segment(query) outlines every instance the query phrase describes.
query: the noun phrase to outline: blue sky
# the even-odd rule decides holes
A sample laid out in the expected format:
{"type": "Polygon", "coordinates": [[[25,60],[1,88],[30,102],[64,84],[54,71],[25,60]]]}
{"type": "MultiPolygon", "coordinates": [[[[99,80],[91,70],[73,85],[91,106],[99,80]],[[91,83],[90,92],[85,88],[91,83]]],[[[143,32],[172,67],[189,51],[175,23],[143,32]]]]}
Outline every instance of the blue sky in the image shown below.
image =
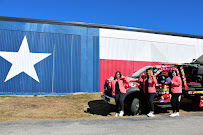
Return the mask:
{"type": "Polygon", "coordinates": [[[203,36],[203,0],[124,0],[126,1],[120,0],[60,0],[0,0],[0,16],[18,17],[25,18],[43,19],[50,20],[68,21],[101,24],[115,25],[140,28],[154,30],[170,32],[182,33],[186,34],[199,35],[203,36]]]}

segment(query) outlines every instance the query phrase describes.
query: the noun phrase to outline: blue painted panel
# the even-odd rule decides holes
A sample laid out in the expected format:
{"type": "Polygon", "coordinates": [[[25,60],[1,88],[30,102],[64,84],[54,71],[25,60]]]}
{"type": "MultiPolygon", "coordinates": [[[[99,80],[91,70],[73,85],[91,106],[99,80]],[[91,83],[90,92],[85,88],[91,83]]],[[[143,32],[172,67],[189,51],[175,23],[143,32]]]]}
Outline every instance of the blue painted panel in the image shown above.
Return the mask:
{"type": "Polygon", "coordinates": [[[80,57],[81,37],[77,35],[66,35],[58,34],[57,37],[61,40],[57,40],[56,44],[54,45],[56,46],[55,51],[55,63],[54,82],[54,89],[56,93],[72,93],[80,91],[80,67],[81,69],[80,62],[81,64],[80,57]]]}
{"type": "Polygon", "coordinates": [[[99,64],[100,66],[99,62],[100,64],[99,57],[99,38],[98,36],[94,36],[93,39],[93,69],[94,67],[93,72],[93,81],[94,79],[93,86],[93,92],[100,92],[100,79],[99,75],[100,73],[99,70],[100,72],[99,64]]]}
{"type": "Polygon", "coordinates": [[[70,26],[55,25],[45,24],[27,23],[15,22],[10,22],[0,21],[0,51],[13,52],[18,52],[23,39],[26,34],[30,51],[30,52],[35,53],[51,53],[52,55],[46,58],[38,63],[34,65],[37,75],[39,79],[40,83],[35,80],[29,76],[25,73],[21,73],[12,78],[6,82],[4,81],[12,65],[8,61],[1,57],[0,58],[1,65],[0,66],[1,75],[0,80],[0,94],[58,94],[66,94],[78,92],[99,92],[99,39],[98,41],[99,30],[93,28],[70,26]]]}
{"type": "MultiPolygon", "coordinates": [[[[52,74],[50,74],[52,70],[52,65],[53,65],[51,56],[50,56],[35,64],[34,67],[35,69],[40,82],[38,82],[29,76],[24,72],[12,77],[12,78],[5,82],[4,82],[12,65],[10,62],[1,57],[0,58],[1,65],[0,68],[1,73],[0,84],[0,92],[17,93],[50,93],[51,87],[52,87],[51,82],[52,74]]],[[[31,53],[52,53],[53,49],[53,43],[49,41],[53,41],[52,39],[53,35],[41,33],[25,32],[20,31],[16,31],[0,30],[0,41],[1,45],[0,47],[0,51],[11,52],[18,52],[24,37],[25,36],[26,36],[28,44],[29,49],[31,53]]]]}
{"type": "Polygon", "coordinates": [[[81,89],[79,90],[82,92],[88,92],[87,89],[88,82],[87,81],[87,43],[88,39],[87,41],[87,36],[81,36],[81,72],[80,83],[81,81],[80,86],[81,89]]]}
{"type": "Polygon", "coordinates": [[[99,51],[98,53],[99,46],[98,42],[96,42],[95,38],[95,34],[98,38],[98,31],[94,30],[96,29],[90,28],[88,30],[88,34],[87,41],[88,39],[87,46],[87,82],[89,85],[87,87],[88,92],[92,93],[93,92],[97,91],[99,88],[100,87],[96,88],[96,87],[99,81],[99,72],[95,71],[95,69],[97,70],[98,68],[96,67],[99,67],[99,51]],[[98,66],[95,66],[94,64],[94,60],[98,59],[96,60],[98,60],[97,65],[98,63],[98,66]],[[95,76],[94,75],[95,72],[95,76]],[[97,74],[97,78],[96,76],[97,74]],[[96,51],[98,52],[95,52],[96,51]]]}
{"type": "Polygon", "coordinates": [[[93,77],[93,38],[92,36],[88,36],[87,52],[87,82],[89,85],[87,87],[88,92],[92,93],[93,91],[93,82],[94,84],[93,80],[94,82],[93,77]]]}

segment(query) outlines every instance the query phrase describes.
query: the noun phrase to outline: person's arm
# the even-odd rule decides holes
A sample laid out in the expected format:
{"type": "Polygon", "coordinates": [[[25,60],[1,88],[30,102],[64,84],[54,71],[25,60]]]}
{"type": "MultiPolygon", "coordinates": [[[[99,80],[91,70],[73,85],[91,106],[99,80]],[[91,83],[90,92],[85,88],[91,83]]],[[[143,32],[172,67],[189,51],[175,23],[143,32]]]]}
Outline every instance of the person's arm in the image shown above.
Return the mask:
{"type": "Polygon", "coordinates": [[[171,84],[177,87],[182,85],[182,82],[180,77],[176,77],[174,81],[171,81],[171,84]]]}
{"type": "Polygon", "coordinates": [[[139,82],[143,83],[144,81],[144,77],[143,79],[144,74],[144,73],[140,75],[138,81],[139,82]]]}
{"type": "Polygon", "coordinates": [[[156,84],[157,84],[157,80],[154,76],[153,78],[153,83],[156,84]]]}
{"type": "Polygon", "coordinates": [[[124,76],[122,76],[121,79],[126,83],[130,82],[128,81],[130,80],[126,80],[128,79],[124,76]]]}
{"type": "Polygon", "coordinates": [[[109,80],[108,84],[108,88],[110,88],[111,90],[112,84],[112,79],[111,81],[109,80]]]}

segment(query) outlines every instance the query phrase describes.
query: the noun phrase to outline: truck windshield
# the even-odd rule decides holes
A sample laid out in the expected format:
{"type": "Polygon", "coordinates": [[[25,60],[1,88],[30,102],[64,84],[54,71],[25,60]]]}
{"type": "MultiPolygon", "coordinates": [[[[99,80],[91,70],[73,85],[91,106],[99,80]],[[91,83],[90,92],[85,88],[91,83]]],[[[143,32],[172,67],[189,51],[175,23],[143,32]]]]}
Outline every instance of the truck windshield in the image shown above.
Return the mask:
{"type": "Polygon", "coordinates": [[[145,70],[151,67],[149,66],[145,66],[147,67],[144,67],[137,71],[131,76],[134,78],[139,78],[139,76],[143,71],[147,71],[145,70]]]}
{"type": "Polygon", "coordinates": [[[195,61],[198,62],[203,63],[203,55],[202,55],[195,61]]]}

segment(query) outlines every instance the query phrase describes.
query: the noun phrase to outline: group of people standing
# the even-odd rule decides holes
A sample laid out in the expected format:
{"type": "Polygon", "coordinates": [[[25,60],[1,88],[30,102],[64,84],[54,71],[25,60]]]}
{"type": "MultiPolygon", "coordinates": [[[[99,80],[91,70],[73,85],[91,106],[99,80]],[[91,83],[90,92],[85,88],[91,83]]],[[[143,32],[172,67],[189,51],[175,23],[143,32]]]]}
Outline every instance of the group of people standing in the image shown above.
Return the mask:
{"type": "MultiPolygon", "coordinates": [[[[128,83],[128,81],[125,77],[121,75],[120,71],[117,71],[113,80],[109,80],[108,87],[111,88],[112,88],[112,95],[115,96],[116,108],[116,113],[115,115],[116,117],[125,115],[124,114],[124,102],[126,91],[123,84],[124,82],[128,83]]],[[[169,86],[169,90],[172,96],[171,99],[171,103],[173,111],[173,113],[168,116],[172,117],[179,116],[180,101],[180,97],[182,92],[182,83],[181,79],[178,75],[176,70],[172,70],[172,72],[169,72],[168,77],[166,80],[166,84],[167,82],[169,86]]],[[[142,83],[143,89],[143,91],[146,97],[149,107],[149,113],[146,115],[149,117],[154,117],[154,106],[153,101],[155,97],[156,93],[155,85],[157,84],[157,80],[155,76],[154,78],[153,72],[151,69],[147,69],[146,72],[146,77],[144,77],[142,78],[141,74],[138,81],[142,83]]]]}

